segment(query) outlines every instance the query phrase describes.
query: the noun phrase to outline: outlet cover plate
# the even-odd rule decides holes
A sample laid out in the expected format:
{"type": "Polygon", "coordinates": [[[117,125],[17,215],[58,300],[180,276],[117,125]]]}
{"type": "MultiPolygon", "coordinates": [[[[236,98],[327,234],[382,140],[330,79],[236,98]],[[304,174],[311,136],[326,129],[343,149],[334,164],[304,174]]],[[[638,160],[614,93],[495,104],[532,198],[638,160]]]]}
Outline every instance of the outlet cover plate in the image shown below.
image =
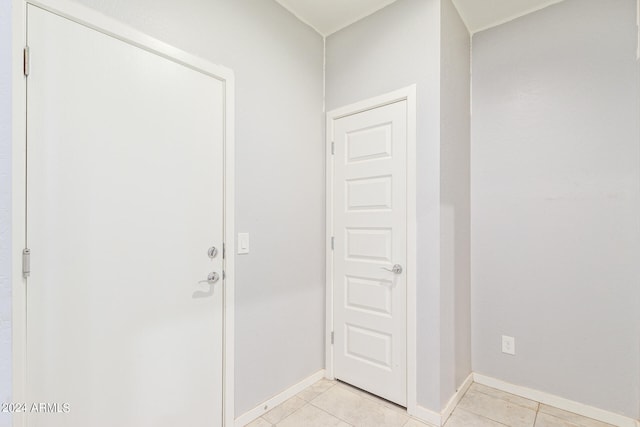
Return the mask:
{"type": "Polygon", "coordinates": [[[515,338],[510,336],[507,336],[503,335],[502,338],[502,352],[506,354],[513,355],[515,355],[515,338]]]}

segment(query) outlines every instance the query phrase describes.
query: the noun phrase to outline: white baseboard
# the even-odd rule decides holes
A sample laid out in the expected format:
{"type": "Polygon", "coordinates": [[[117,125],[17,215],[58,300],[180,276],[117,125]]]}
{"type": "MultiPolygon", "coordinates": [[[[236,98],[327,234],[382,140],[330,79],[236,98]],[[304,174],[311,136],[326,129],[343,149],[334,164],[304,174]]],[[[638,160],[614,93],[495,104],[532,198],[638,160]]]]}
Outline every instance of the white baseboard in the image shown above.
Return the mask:
{"type": "Polygon", "coordinates": [[[436,426],[440,426],[442,418],[440,414],[434,411],[428,409],[419,405],[415,406],[415,413],[410,415],[415,418],[426,423],[436,426]]]}
{"type": "MultiPolygon", "coordinates": [[[[640,420],[636,420],[617,414],[544,392],[513,384],[477,373],[473,373],[468,376],[449,401],[441,413],[436,412],[419,405],[415,406],[415,411],[412,416],[422,421],[435,426],[441,426],[446,422],[453,411],[473,382],[491,387],[532,400],[620,427],[640,427],[640,420]]],[[[325,370],[323,369],[296,384],[238,417],[235,421],[235,427],[243,427],[258,418],[265,413],[292,397],[321,379],[325,377],[325,370]]]]}
{"type": "Polygon", "coordinates": [[[435,426],[443,426],[457,405],[469,388],[473,382],[473,374],[469,374],[469,375],[455,392],[441,413],[436,412],[421,406],[417,405],[414,412],[410,414],[410,415],[419,420],[435,426]]]}
{"type": "Polygon", "coordinates": [[[235,427],[243,427],[258,418],[265,413],[289,399],[321,379],[325,377],[325,370],[323,369],[292,386],[275,396],[236,418],[234,423],[235,427]]]}
{"type": "Polygon", "coordinates": [[[473,382],[473,373],[471,373],[464,381],[460,387],[458,388],[456,392],[451,398],[443,410],[441,414],[441,426],[444,425],[457,405],[465,394],[473,382]]]}
{"type": "Polygon", "coordinates": [[[473,380],[478,383],[545,404],[552,406],[574,413],[620,427],[640,427],[640,422],[633,419],[597,408],[544,392],[513,384],[480,374],[474,373],[473,380]]]}

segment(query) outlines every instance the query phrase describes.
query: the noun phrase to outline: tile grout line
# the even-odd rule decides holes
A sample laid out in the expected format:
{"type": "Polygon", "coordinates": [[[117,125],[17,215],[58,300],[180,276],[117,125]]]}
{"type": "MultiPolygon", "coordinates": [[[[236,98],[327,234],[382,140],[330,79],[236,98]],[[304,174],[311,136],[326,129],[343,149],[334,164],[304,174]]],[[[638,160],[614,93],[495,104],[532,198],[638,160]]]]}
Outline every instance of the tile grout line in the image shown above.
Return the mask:
{"type": "MultiPolygon", "coordinates": [[[[330,386],[309,400],[300,396],[300,392],[292,397],[297,397],[305,404],[277,422],[273,424],[262,416],[258,417],[265,422],[274,427],[290,417],[308,405],[346,424],[351,427],[355,427],[349,421],[313,403],[317,399],[321,396],[337,387],[342,390],[375,405],[380,408],[404,414],[409,417],[403,426],[406,426],[414,418],[407,413],[405,409],[370,393],[346,383],[334,381],[332,381],[330,386]]],[[[534,419],[531,427],[536,426],[538,416],[542,413],[550,416],[564,422],[573,423],[573,421],[542,411],[543,404],[537,401],[531,399],[521,398],[536,405],[534,410],[530,406],[526,406],[508,399],[508,396],[503,397],[494,395],[481,390],[475,389],[475,392],[492,399],[499,401],[517,408],[534,412],[534,419]]],[[[482,414],[478,413],[472,409],[462,408],[459,401],[452,411],[451,415],[462,412],[466,412],[504,427],[512,427],[503,422],[482,414]]],[[[463,397],[461,401],[467,396],[469,389],[463,397]]],[[[503,392],[507,395],[512,395],[511,393],[503,392]]],[[[576,426],[584,427],[581,423],[576,426]]],[[[521,396],[513,395],[516,398],[521,396]]]]}
{"type": "MultiPolygon", "coordinates": [[[[332,389],[334,386],[335,388],[335,384],[334,384],[328,388],[312,398],[313,399],[308,400],[302,397],[299,398],[301,399],[308,403],[312,403],[310,402],[315,399],[325,393],[332,389]]],[[[296,395],[297,396],[299,396],[300,393],[302,393],[302,391],[296,395]]]]}
{"type": "MultiPolygon", "coordinates": [[[[398,412],[402,412],[409,417],[403,426],[403,427],[407,425],[414,417],[410,416],[407,411],[399,411],[398,408],[391,408],[379,401],[378,399],[382,399],[363,390],[355,388],[349,384],[341,382],[336,382],[333,386],[321,393],[312,400],[314,400],[331,389],[341,384],[344,386],[341,389],[354,395],[362,398],[383,408],[398,412]]],[[[309,401],[308,403],[314,407],[344,422],[353,427],[354,425],[339,416],[321,408],[309,401]]]]}
{"type": "Polygon", "coordinates": [[[346,423],[350,426],[354,427],[354,425],[339,416],[328,411],[313,404],[314,403],[309,402],[308,404],[320,410],[341,421],[346,423]]]}
{"type": "Polygon", "coordinates": [[[306,404],[312,406],[317,409],[347,424],[352,427],[355,427],[351,423],[332,413],[324,409],[319,407],[312,403],[312,401],[318,398],[332,389],[338,385],[338,383],[334,383],[332,386],[320,393],[312,399],[308,401],[305,400],[306,404]]]}
{"type": "MultiPolygon", "coordinates": [[[[483,392],[479,390],[474,390],[475,392],[497,399],[501,400],[505,402],[510,403],[519,407],[533,411],[537,413],[539,411],[540,403],[529,399],[523,398],[522,399],[530,400],[532,402],[536,403],[536,408],[535,410],[529,407],[524,406],[506,399],[499,397],[483,392]]],[[[521,396],[518,396],[514,395],[514,396],[519,397],[521,396]]],[[[457,409],[457,404],[456,407],[457,409]]]]}
{"type": "MultiPolygon", "coordinates": [[[[538,412],[550,418],[559,420],[564,423],[576,427],[587,427],[587,424],[585,424],[585,421],[566,418],[559,414],[553,414],[548,412],[540,411],[538,412]]],[[[576,413],[551,406],[552,407],[561,410],[578,417],[582,419],[583,418],[589,421],[594,421],[597,423],[603,423],[603,427],[616,427],[613,425],[609,424],[602,421],[587,417],[576,413]]]]}
{"type": "MultiPolygon", "coordinates": [[[[280,420],[276,423],[275,424],[271,423],[270,423],[272,427],[277,426],[277,424],[278,424],[284,421],[288,418],[290,417],[305,406],[309,403],[305,403],[302,407],[297,409],[290,414],[280,420]]],[[[304,400],[303,398],[302,400],[304,400]]]]}
{"type": "MultiPolygon", "coordinates": [[[[334,414],[324,409],[319,407],[311,402],[309,402],[309,404],[322,411],[344,422],[353,427],[355,426],[349,422],[336,414],[334,414]]],[[[359,396],[359,394],[355,392],[349,390],[345,388],[341,388],[344,390],[358,397],[361,397],[365,399],[367,398],[363,396],[359,396]]],[[[317,399],[321,395],[327,392],[332,388],[336,386],[341,383],[337,383],[329,389],[322,393],[316,397],[317,399]]],[[[378,404],[380,403],[374,402],[372,402],[378,404]]]]}
{"type": "MultiPolygon", "coordinates": [[[[396,408],[392,408],[379,401],[378,399],[383,399],[374,395],[362,390],[355,388],[361,392],[351,390],[352,386],[343,382],[342,384],[346,385],[346,387],[340,387],[341,389],[361,398],[382,408],[397,412],[402,413],[408,417],[407,421],[403,425],[402,427],[406,426],[410,421],[416,419],[407,413],[406,409],[402,411],[399,410],[400,407],[396,408]]],[[[318,409],[352,426],[354,426],[346,420],[337,415],[317,406],[311,402],[308,403],[318,409]]],[[[337,383],[332,387],[334,387],[341,383],[337,383]]],[[[325,392],[330,390],[328,388],[325,392]]]]}
{"type": "MultiPolygon", "coordinates": [[[[509,403],[522,408],[534,411],[536,413],[534,421],[534,427],[539,413],[551,416],[565,422],[571,423],[576,425],[580,427],[585,427],[581,424],[575,424],[575,421],[568,419],[558,415],[549,413],[541,410],[543,403],[530,399],[525,398],[511,393],[505,392],[504,393],[510,394],[516,397],[524,399],[536,403],[536,408],[535,410],[517,403],[476,389],[475,392],[509,403]]],[[[574,415],[598,422],[603,422],[598,420],[573,412],[562,409],[552,405],[545,405],[547,406],[567,412],[574,415]]]]}
{"type": "Polygon", "coordinates": [[[401,406],[395,403],[373,394],[364,390],[343,382],[340,382],[335,385],[343,384],[342,389],[346,390],[358,396],[360,396],[368,400],[381,406],[398,412],[402,412],[408,414],[407,408],[401,406]]]}
{"type": "Polygon", "coordinates": [[[456,407],[452,413],[452,414],[457,410],[464,411],[470,413],[479,417],[504,426],[509,427],[514,427],[509,425],[504,423],[485,416],[472,411],[472,410],[464,408],[458,408],[456,407]]]}
{"type": "Polygon", "coordinates": [[[261,415],[259,418],[261,418],[273,426],[277,425],[279,423],[306,405],[308,402],[304,399],[300,397],[296,394],[283,402],[280,404],[272,408],[268,411],[261,415]],[[275,423],[273,423],[264,417],[266,415],[278,408],[282,408],[284,404],[297,398],[303,402],[303,404],[301,407],[294,410],[289,414],[280,419],[275,423]]]}
{"type": "MultiPolygon", "coordinates": [[[[538,409],[535,410],[520,405],[505,399],[485,393],[476,389],[475,392],[479,393],[484,395],[501,401],[506,403],[515,405],[519,408],[532,411],[535,413],[534,418],[534,427],[535,425],[535,420],[537,417],[537,413],[538,409]]],[[[470,409],[462,408],[459,409],[464,410],[478,416],[500,424],[505,426],[510,427],[502,422],[486,416],[475,412],[470,409]]],[[[452,412],[452,415],[458,408],[458,403],[452,412]]],[[[540,405],[539,402],[531,401],[537,403],[537,407],[539,408],[540,405]]]]}

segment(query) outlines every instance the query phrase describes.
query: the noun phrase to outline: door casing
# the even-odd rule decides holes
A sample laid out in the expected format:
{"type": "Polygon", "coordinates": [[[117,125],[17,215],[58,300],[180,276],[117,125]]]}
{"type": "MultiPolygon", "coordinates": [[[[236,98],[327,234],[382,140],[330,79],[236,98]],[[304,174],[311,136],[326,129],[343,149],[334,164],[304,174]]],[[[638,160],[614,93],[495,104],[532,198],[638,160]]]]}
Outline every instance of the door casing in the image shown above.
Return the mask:
{"type": "MultiPolygon", "coordinates": [[[[27,348],[26,331],[27,318],[26,295],[26,281],[22,275],[21,252],[25,248],[26,214],[25,208],[26,202],[26,79],[23,72],[23,50],[27,43],[26,9],[28,4],[36,6],[90,28],[213,77],[224,84],[224,220],[224,244],[226,255],[224,265],[225,278],[223,283],[224,289],[223,312],[224,321],[223,378],[223,418],[225,426],[234,426],[234,286],[235,271],[234,260],[235,249],[234,146],[234,74],[231,69],[214,64],[169,45],[88,8],[67,0],[12,0],[12,100],[12,227],[12,341],[12,401],[17,402],[26,402],[26,352],[27,348]]],[[[13,413],[13,426],[24,426],[27,418],[19,413],[13,413]]]]}
{"type": "Polygon", "coordinates": [[[415,416],[417,405],[416,354],[417,333],[416,328],[416,269],[417,265],[416,218],[416,84],[404,88],[329,111],[326,118],[326,141],[325,164],[326,186],[326,326],[325,346],[326,352],[326,377],[334,380],[334,370],[333,347],[331,340],[331,333],[334,329],[333,320],[333,260],[332,239],[334,235],[333,224],[333,195],[334,173],[333,155],[332,150],[334,121],[343,117],[370,110],[400,101],[407,101],[407,157],[406,161],[407,181],[407,204],[406,208],[407,216],[407,263],[406,267],[407,293],[406,317],[407,337],[407,413],[415,416]]]}

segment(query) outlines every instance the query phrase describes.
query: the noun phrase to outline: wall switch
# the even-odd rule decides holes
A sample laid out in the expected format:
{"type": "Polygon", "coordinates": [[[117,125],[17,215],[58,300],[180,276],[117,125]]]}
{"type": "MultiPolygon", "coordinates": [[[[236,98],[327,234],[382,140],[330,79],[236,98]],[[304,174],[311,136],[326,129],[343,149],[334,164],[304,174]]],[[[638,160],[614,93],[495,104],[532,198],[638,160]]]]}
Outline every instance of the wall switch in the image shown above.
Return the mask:
{"type": "Polygon", "coordinates": [[[502,352],[506,354],[515,355],[515,337],[505,336],[503,334],[502,339],[502,352]]]}
{"type": "Polygon", "coordinates": [[[238,233],[237,246],[237,253],[240,254],[248,254],[249,252],[249,233],[238,233]]]}

